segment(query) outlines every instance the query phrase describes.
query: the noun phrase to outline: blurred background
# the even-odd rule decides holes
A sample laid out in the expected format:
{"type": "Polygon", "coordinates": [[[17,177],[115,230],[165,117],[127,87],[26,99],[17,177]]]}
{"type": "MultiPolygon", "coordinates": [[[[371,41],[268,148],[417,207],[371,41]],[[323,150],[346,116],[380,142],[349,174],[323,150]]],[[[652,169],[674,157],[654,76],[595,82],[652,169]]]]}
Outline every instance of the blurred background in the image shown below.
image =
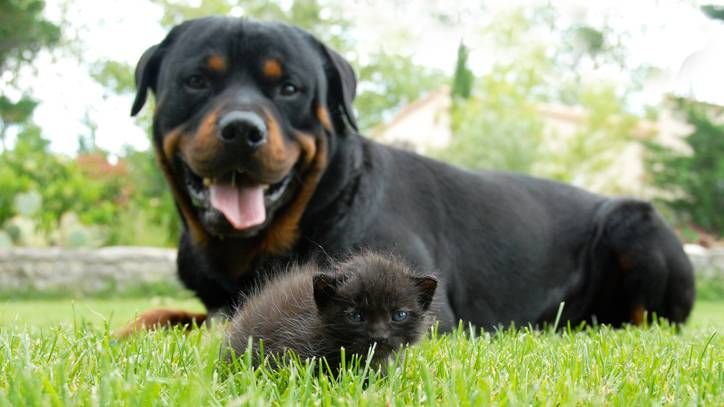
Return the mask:
{"type": "Polygon", "coordinates": [[[8,0],[0,2],[0,248],[48,247],[91,248],[110,246],[174,246],[179,233],[179,217],[149,145],[150,107],[137,118],[128,116],[134,92],[133,69],[143,50],[161,40],[172,26],[188,18],[216,14],[286,21],[309,30],[342,53],[357,69],[359,84],[355,105],[363,135],[472,169],[493,168],[551,178],[603,193],[652,199],[694,254],[720,249],[724,232],[724,3],[708,1],[641,0],[633,1],[444,1],[208,0],[8,0]]]}

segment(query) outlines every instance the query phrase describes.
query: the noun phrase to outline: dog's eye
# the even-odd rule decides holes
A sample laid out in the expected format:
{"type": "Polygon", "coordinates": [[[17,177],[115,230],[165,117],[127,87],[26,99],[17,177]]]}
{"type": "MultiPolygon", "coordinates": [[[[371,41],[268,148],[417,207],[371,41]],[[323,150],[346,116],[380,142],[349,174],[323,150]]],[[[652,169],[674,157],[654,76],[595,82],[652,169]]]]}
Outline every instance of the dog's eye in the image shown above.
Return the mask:
{"type": "Polygon", "coordinates": [[[281,86],[279,90],[280,95],[285,97],[292,96],[298,93],[299,92],[299,88],[295,85],[289,82],[284,82],[281,86]]]}
{"type": "Polygon", "coordinates": [[[202,90],[207,88],[209,84],[207,79],[203,76],[198,74],[194,74],[186,78],[184,81],[185,86],[193,90],[202,90]]]}
{"type": "Polygon", "coordinates": [[[398,322],[405,321],[403,320],[407,319],[409,314],[408,311],[402,310],[397,310],[393,312],[391,317],[393,321],[398,322]]]}

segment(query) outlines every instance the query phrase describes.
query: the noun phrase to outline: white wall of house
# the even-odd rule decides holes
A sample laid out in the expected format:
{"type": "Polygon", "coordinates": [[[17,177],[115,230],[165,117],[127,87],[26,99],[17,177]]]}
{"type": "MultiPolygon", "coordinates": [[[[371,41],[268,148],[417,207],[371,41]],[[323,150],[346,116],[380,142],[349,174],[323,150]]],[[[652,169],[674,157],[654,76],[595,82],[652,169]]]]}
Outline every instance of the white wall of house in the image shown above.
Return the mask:
{"type": "MultiPolygon", "coordinates": [[[[686,151],[687,146],[682,139],[691,132],[690,126],[680,118],[676,117],[670,109],[663,108],[656,122],[643,119],[633,135],[633,140],[626,145],[611,158],[611,165],[594,178],[578,179],[573,175],[573,183],[586,189],[602,192],[612,192],[649,198],[655,191],[647,186],[643,157],[644,152],[639,140],[655,138],[660,143],[686,151]],[[616,188],[612,189],[611,179],[615,181],[616,188]]],[[[408,149],[423,154],[446,147],[452,139],[450,112],[451,100],[448,87],[444,87],[410,104],[387,124],[373,130],[370,136],[380,142],[408,149]]],[[[588,115],[583,108],[551,104],[541,105],[538,109],[545,122],[546,132],[555,136],[551,137],[549,148],[565,148],[566,139],[574,135],[585,123],[588,115]]],[[[600,154],[611,154],[607,150],[600,154]]]]}
{"type": "Polygon", "coordinates": [[[372,131],[372,137],[377,140],[386,144],[402,147],[423,154],[435,149],[442,149],[450,143],[452,137],[450,115],[451,100],[449,96],[449,89],[444,87],[412,103],[406,107],[385,126],[372,131]]]}

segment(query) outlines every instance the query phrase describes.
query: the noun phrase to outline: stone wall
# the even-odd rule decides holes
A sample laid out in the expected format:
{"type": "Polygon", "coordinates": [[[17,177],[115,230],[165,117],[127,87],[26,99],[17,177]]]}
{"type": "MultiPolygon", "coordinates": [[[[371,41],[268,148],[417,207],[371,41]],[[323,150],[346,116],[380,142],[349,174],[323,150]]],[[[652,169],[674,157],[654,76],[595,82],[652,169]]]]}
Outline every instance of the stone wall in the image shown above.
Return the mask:
{"type": "Polygon", "coordinates": [[[698,276],[709,278],[724,278],[724,247],[706,248],[702,246],[693,244],[685,244],[684,248],[692,263],[696,271],[698,276]]]}
{"type": "Polygon", "coordinates": [[[176,282],[176,250],[140,247],[109,247],[98,249],[84,249],[74,250],[58,248],[14,248],[0,251],[0,291],[6,292],[17,290],[96,292],[116,288],[120,289],[165,281],[176,282]]]}
{"type": "MultiPolygon", "coordinates": [[[[88,292],[94,292],[117,288],[122,289],[134,286],[164,282],[176,283],[176,250],[170,249],[135,247],[109,247],[95,250],[73,250],[57,248],[15,248],[7,250],[0,250],[0,291],[5,292],[19,290],[88,292]]],[[[708,249],[695,245],[686,245],[685,248],[699,274],[708,278],[724,278],[724,248],[708,249]]]]}

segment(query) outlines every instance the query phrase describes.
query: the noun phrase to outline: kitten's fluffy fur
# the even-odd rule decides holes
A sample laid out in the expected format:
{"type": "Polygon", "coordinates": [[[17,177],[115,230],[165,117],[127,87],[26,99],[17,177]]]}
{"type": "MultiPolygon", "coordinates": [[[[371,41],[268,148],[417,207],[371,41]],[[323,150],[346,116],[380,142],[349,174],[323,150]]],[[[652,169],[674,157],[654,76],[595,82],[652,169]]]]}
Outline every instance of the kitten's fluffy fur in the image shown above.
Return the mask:
{"type": "Polygon", "coordinates": [[[251,296],[230,322],[227,333],[227,344],[238,356],[247,350],[249,338],[253,338],[253,353],[258,363],[259,339],[263,340],[264,354],[280,357],[288,350],[295,351],[301,358],[324,357],[333,370],[341,361],[340,347],[344,347],[346,355],[366,356],[371,345],[375,343],[374,362],[379,364],[403,345],[417,341],[431,325],[432,317],[429,310],[437,283],[435,277],[414,275],[399,259],[372,253],[363,253],[335,266],[333,270],[322,271],[312,263],[300,266],[268,282],[258,294],[251,296]]]}

